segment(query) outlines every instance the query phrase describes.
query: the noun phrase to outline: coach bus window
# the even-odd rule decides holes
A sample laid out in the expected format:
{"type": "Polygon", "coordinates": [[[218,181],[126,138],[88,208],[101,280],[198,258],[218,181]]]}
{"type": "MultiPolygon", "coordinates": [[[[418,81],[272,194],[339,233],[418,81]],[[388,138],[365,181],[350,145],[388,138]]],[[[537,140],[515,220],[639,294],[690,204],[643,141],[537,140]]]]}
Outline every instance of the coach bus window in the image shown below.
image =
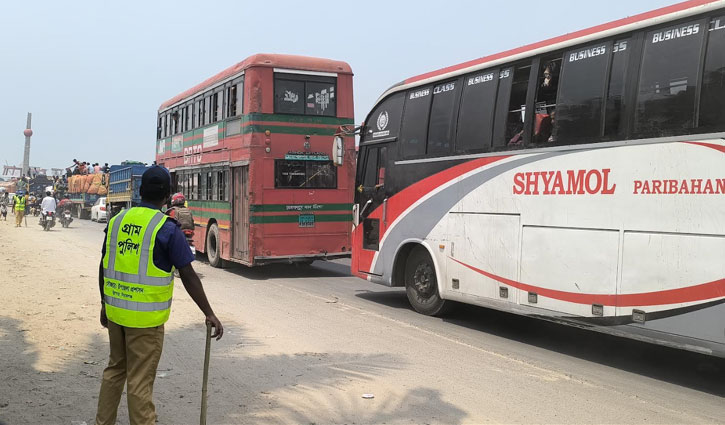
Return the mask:
{"type": "Polygon", "coordinates": [[[531,65],[520,66],[515,69],[511,86],[506,122],[506,130],[505,135],[506,145],[510,147],[523,146],[524,138],[523,132],[526,110],[526,102],[529,78],[531,73],[531,65]]]}
{"type": "Polygon", "coordinates": [[[463,89],[461,105],[458,120],[456,151],[461,152],[485,152],[490,150],[491,145],[495,98],[498,85],[498,70],[492,70],[466,76],[463,80],[463,89]]]}
{"type": "Polygon", "coordinates": [[[455,130],[456,118],[458,114],[458,104],[461,82],[459,80],[448,82],[434,86],[433,93],[427,142],[427,154],[444,154],[450,152],[451,144],[455,135],[455,130]]]}
{"type": "Polygon", "coordinates": [[[498,80],[498,88],[496,97],[496,101],[494,109],[493,128],[493,136],[492,145],[496,151],[504,148],[509,140],[506,137],[508,122],[508,114],[511,96],[511,92],[513,85],[513,80],[514,68],[505,68],[499,71],[498,80]]]}
{"type": "Polygon", "coordinates": [[[401,127],[401,133],[403,156],[408,157],[420,156],[426,154],[426,141],[430,108],[432,87],[418,87],[407,92],[401,127]]]}
{"type": "Polygon", "coordinates": [[[557,106],[557,96],[562,65],[562,58],[558,56],[554,57],[542,59],[539,73],[534,115],[534,128],[533,143],[538,144],[553,142],[552,132],[555,111],[557,106]]]}
{"type": "Polygon", "coordinates": [[[372,141],[390,138],[398,138],[405,95],[404,93],[398,93],[387,98],[378,106],[373,111],[368,117],[369,122],[364,123],[366,131],[363,142],[367,142],[372,141]]]}
{"type": "Polygon", "coordinates": [[[703,34],[707,32],[701,20],[658,29],[646,34],[641,74],[636,104],[635,123],[635,132],[638,136],[647,137],[667,136],[688,133],[694,126],[695,100],[703,34]]]}
{"type": "Polygon", "coordinates": [[[610,74],[609,79],[609,85],[606,103],[604,130],[604,135],[606,139],[623,138],[625,129],[623,110],[624,104],[625,88],[625,84],[627,76],[627,68],[629,62],[631,39],[615,40],[612,49],[610,74]]]}
{"type": "Polygon", "coordinates": [[[305,100],[306,114],[309,115],[336,116],[336,108],[335,83],[324,83],[307,81],[305,84],[306,102],[305,100]]]}
{"type": "Polygon", "coordinates": [[[303,81],[297,81],[278,79],[275,82],[274,90],[275,98],[274,104],[276,113],[299,114],[304,114],[304,97],[305,93],[303,81]]]}
{"type": "Polygon", "coordinates": [[[703,73],[703,82],[701,94],[699,125],[703,130],[722,130],[725,126],[725,16],[710,21],[709,36],[703,73]]]}
{"type": "MultiPolygon", "coordinates": [[[[599,139],[601,128],[601,117],[603,96],[605,88],[607,71],[612,43],[608,42],[578,48],[568,52],[564,56],[559,94],[557,101],[555,120],[555,134],[548,138],[543,138],[547,136],[545,126],[546,120],[541,122],[542,128],[535,136],[540,143],[553,142],[555,138],[557,143],[572,144],[590,142],[599,139]]],[[[540,124],[538,113],[535,128],[540,124]]]]}

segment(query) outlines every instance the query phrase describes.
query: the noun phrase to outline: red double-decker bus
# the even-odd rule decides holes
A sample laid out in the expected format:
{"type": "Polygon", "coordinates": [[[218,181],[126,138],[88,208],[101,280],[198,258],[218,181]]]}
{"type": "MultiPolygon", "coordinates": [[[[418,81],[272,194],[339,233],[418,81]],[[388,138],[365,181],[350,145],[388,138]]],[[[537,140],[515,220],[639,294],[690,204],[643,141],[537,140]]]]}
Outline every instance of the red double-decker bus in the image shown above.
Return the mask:
{"type": "Polygon", "coordinates": [[[307,263],[320,259],[332,259],[350,256],[351,211],[354,179],[354,139],[346,139],[342,150],[333,158],[333,139],[344,127],[353,123],[353,74],[348,63],[333,60],[277,54],[256,54],[165,102],[159,107],[156,154],[157,163],[170,169],[176,190],[184,194],[193,213],[196,227],[194,240],[197,250],[207,254],[211,265],[218,267],[226,260],[253,266],[277,261],[307,263]]]}

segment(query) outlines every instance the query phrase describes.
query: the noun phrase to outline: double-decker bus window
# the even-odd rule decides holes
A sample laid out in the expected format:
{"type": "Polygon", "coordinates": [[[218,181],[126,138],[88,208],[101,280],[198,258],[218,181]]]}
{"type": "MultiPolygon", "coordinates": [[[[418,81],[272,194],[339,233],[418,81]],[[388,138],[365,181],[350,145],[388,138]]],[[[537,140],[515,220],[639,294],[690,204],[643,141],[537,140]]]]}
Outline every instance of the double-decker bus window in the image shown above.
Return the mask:
{"type": "Polygon", "coordinates": [[[162,117],[160,116],[158,117],[157,132],[157,139],[159,139],[161,138],[162,122],[162,117]]]}
{"type": "Polygon", "coordinates": [[[219,94],[220,93],[216,92],[210,96],[210,100],[211,104],[210,109],[211,114],[210,123],[218,122],[219,118],[220,107],[219,94]]]}
{"type": "Polygon", "coordinates": [[[196,101],[193,101],[193,121],[192,126],[194,129],[199,127],[200,107],[200,103],[198,100],[194,100],[196,101]]]}
{"type": "Polygon", "coordinates": [[[198,102],[199,108],[198,107],[199,114],[198,119],[197,128],[203,126],[205,123],[206,110],[205,105],[205,100],[207,99],[201,98],[200,98],[198,102]]]}
{"type": "Polygon", "coordinates": [[[218,180],[217,191],[217,199],[221,201],[228,201],[227,197],[226,186],[227,188],[228,171],[226,170],[216,172],[218,174],[217,178],[218,180]]]}
{"type": "Polygon", "coordinates": [[[304,98],[305,94],[304,83],[303,81],[296,81],[280,79],[276,79],[274,88],[275,100],[274,105],[276,113],[300,114],[304,114],[304,98]]]}
{"type": "Polygon", "coordinates": [[[243,85],[243,79],[237,79],[231,83],[231,85],[226,88],[227,93],[226,96],[226,111],[227,117],[233,117],[237,115],[242,113],[243,85]]]}
{"type": "Polygon", "coordinates": [[[607,71],[612,44],[608,42],[578,48],[568,52],[564,56],[559,93],[557,100],[557,106],[555,111],[547,111],[549,116],[540,121],[539,110],[536,117],[534,140],[539,143],[556,142],[566,144],[578,144],[598,140],[601,132],[601,118],[603,97],[605,88],[607,71]],[[551,134],[552,119],[555,127],[555,134],[551,134]]]}
{"type": "Polygon", "coordinates": [[[432,88],[430,87],[417,87],[407,92],[401,127],[401,134],[402,150],[403,156],[407,158],[424,155],[426,152],[426,144],[428,125],[428,121],[430,109],[432,88]]]}
{"type": "Polygon", "coordinates": [[[433,91],[427,142],[427,154],[444,154],[450,152],[451,145],[455,136],[455,127],[458,110],[459,96],[461,84],[460,80],[456,80],[434,86],[433,91]]]}
{"type": "Polygon", "coordinates": [[[703,80],[700,104],[699,127],[708,130],[722,130],[725,126],[725,16],[713,19],[710,24],[709,35],[703,72],[703,80]]]}
{"type": "Polygon", "coordinates": [[[627,70],[629,62],[631,39],[615,40],[612,49],[611,62],[608,91],[607,95],[604,126],[604,134],[605,138],[614,138],[618,137],[623,138],[625,135],[625,125],[623,112],[625,91],[625,84],[627,77],[627,70]]]}
{"type": "Polygon", "coordinates": [[[467,76],[463,79],[463,89],[461,105],[458,120],[456,147],[457,152],[472,152],[476,151],[485,152],[490,150],[492,138],[494,107],[499,78],[497,69],[467,76]]]}
{"type": "Polygon", "coordinates": [[[305,83],[306,100],[305,105],[305,114],[310,115],[336,116],[335,83],[325,83],[309,81],[305,83]]]}
{"type": "Polygon", "coordinates": [[[192,109],[192,104],[188,101],[185,107],[186,111],[186,119],[184,131],[188,131],[192,129],[192,120],[193,116],[192,109]]]}
{"type": "Polygon", "coordinates": [[[333,189],[337,188],[337,171],[332,161],[304,160],[293,160],[279,159],[275,161],[275,188],[323,189],[333,189]]]}
{"type": "Polygon", "coordinates": [[[398,138],[405,95],[404,93],[399,93],[386,98],[369,116],[369,122],[365,123],[366,132],[363,142],[367,142],[372,141],[390,138],[398,138]]]}
{"type": "Polygon", "coordinates": [[[552,133],[557,105],[557,99],[562,66],[562,59],[560,55],[552,57],[542,58],[538,76],[534,115],[533,143],[536,145],[553,141],[552,133]]]}
{"type": "Polygon", "coordinates": [[[641,137],[656,137],[686,134],[694,127],[695,101],[702,42],[706,29],[702,21],[693,21],[651,31],[646,34],[641,73],[636,104],[635,121],[635,134],[641,137]]]}

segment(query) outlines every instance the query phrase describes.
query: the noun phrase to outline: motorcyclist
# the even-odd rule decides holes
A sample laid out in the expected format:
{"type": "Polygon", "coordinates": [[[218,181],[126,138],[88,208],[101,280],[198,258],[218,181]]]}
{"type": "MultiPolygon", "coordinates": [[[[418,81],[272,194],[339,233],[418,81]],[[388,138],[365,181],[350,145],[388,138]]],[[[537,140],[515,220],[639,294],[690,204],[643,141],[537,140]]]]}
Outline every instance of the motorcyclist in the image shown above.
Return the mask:
{"type": "Polygon", "coordinates": [[[180,225],[181,229],[187,237],[193,237],[195,227],[192,213],[186,206],[186,201],[184,195],[180,192],[173,195],[171,201],[171,208],[166,211],[166,214],[175,219],[180,225]]]}
{"type": "Polygon", "coordinates": [[[47,218],[48,213],[55,214],[57,206],[56,199],[52,195],[50,191],[46,191],[46,197],[42,199],[41,208],[41,215],[40,224],[42,225],[47,218]]]}
{"type": "Polygon", "coordinates": [[[70,210],[71,208],[72,203],[68,194],[66,194],[62,200],[57,204],[57,209],[62,212],[66,210],[70,210]]]}

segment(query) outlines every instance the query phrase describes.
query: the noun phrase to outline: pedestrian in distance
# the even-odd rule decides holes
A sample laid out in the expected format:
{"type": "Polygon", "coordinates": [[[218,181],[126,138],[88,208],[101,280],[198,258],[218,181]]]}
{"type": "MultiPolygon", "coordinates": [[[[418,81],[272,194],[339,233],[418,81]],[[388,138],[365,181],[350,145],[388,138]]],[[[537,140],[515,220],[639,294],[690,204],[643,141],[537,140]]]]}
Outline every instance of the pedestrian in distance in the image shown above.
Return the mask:
{"type": "Polygon", "coordinates": [[[155,425],[156,415],[152,397],[155,375],[163,347],[164,323],[169,319],[173,289],[174,269],[178,269],[184,287],[206,317],[206,322],[214,328],[213,337],[220,340],[224,329],[209,304],[201,282],[191,264],[194,259],[178,223],[161,212],[170,195],[170,175],[164,167],[149,168],[142,176],[140,190],[141,206],[123,210],[110,220],[106,229],[106,238],[102,250],[102,260],[99,266],[99,286],[101,298],[100,324],[108,329],[110,348],[109,362],[103,373],[96,418],[96,425],[112,425],[116,423],[117,409],[126,383],[130,425],[155,425]]]}
{"type": "Polygon", "coordinates": [[[4,221],[7,221],[7,210],[9,202],[9,196],[7,192],[3,192],[1,197],[0,200],[0,215],[4,221]]]}
{"type": "Polygon", "coordinates": [[[16,194],[13,199],[13,206],[15,213],[15,217],[16,227],[21,227],[22,221],[25,214],[26,207],[27,201],[27,197],[21,189],[16,194]]]}

